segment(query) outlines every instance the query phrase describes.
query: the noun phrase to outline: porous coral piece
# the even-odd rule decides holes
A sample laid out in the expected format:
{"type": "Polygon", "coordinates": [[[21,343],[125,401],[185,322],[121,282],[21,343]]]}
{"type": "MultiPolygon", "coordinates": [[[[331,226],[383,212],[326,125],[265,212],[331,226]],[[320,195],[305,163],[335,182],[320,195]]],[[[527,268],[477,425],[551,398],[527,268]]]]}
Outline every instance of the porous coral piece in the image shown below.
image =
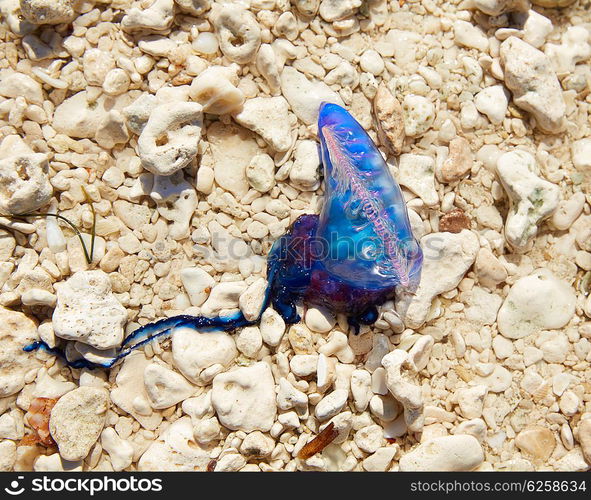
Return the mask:
{"type": "Polygon", "coordinates": [[[0,353],[0,398],[5,398],[20,391],[25,386],[25,373],[39,365],[32,356],[23,350],[23,347],[28,345],[37,340],[37,327],[34,321],[23,313],[0,307],[0,342],[2,346],[0,353]]]}
{"type": "Polygon", "coordinates": [[[525,110],[532,113],[541,129],[549,133],[559,133],[563,128],[566,108],[560,85],[549,58],[542,52],[516,37],[511,36],[501,44],[500,55],[504,70],[505,85],[513,92],[513,100],[516,105],[525,110]]]}
{"type": "Polygon", "coordinates": [[[17,136],[9,136],[4,138],[0,148],[1,152],[0,157],[0,212],[14,214],[21,214],[31,212],[47,204],[53,193],[53,188],[49,181],[48,172],[49,174],[48,158],[45,153],[35,153],[17,136]]]}
{"type": "Polygon", "coordinates": [[[199,103],[177,102],[157,106],[152,112],[138,139],[138,153],[144,167],[153,173],[159,175],[170,175],[187,166],[197,154],[202,125],[202,107],[199,103]]]}
{"type": "Polygon", "coordinates": [[[109,402],[108,393],[105,389],[100,388],[83,386],[69,392],[60,398],[52,409],[49,423],[50,433],[58,446],[61,457],[67,460],[74,461],[84,459],[99,437],[104,425],[109,402]]]}
{"type": "Polygon", "coordinates": [[[291,122],[288,110],[289,109],[287,101],[281,96],[267,98],[265,97],[259,97],[247,100],[242,110],[233,116],[237,122],[261,136],[275,151],[284,152],[288,150],[292,144],[291,122]]]}
{"type": "Polygon", "coordinates": [[[71,0],[20,0],[20,7],[22,15],[28,21],[34,24],[57,24],[70,22],[75,18],[76,14],[74,10],[74,2],[71,0]]]}
{"type": "Polygon", "coordinates": [[[511,208],[505,224],[505,236],[508,242],[516,249],[525,249],[537,233],[539,224],[545,219],[553,214],[558,207],[560,196],[560,190],[557,186],[537,176],[537,167],[534,157],[525,151],[516,150],[501,155],[497,162],[497,170],[499,177],[509,196],[511,203],[511,208]]]}
{"type": "Polygon", "coordinates": [[[236,74],[237,68],[236,64],[228,67],[214,66],[209,67],[193,80],[189,93],[191,99],[201,104],[204,112],[219,115],[238,111],[241,109],[245,99],[243,92],[235,86],[239,82],[236,74]]]}
{"type": "Polygon", "coordinates": [[[218,36],[221,51],[232,61],[242,64],[247,63],[254,59],[261,42],[261,31],[257,21],[253,14],[245,9],[238,5],[227,4],[222,6],[216,4],[216,8],[212,10],[210,18],[218,36]]]}
{"type": "Polygon", "coordinates": [[[132,7],[125,16],[121,19],[121,28],[125,31],[131,32],[144,31],[160,32],[168,29],[172,24],[174,17],[174,5],[173,0],[154,0],[152,4],[147,9],[140,9],[136,7],[132,7]]]}
{"type": "Polygon", "coordinates": [[[388,389],[395,399],[400,402],[404,410],[404,419],[409,430],[413,432],[419,432],[422,430],[424,423],[423,409],[424,405],[422,396],[420,386],[412,381],[413,374],[416,374],[416,368],[408,353],[400,349],[396,349],[382,358],[382,364],[386,371],[386,382],[388,389]]]}
{"type": "Polygon", "coordinates": [[[66,339],[80,341],[98,349],[107,349],[119,346],[123,338],[123,327],[127,320],[127,312],[112,292],[111,282],[105,272],[98,270],[91,271],[79,271],[57,288],[57,304],[53,314],[53,325],[56,336],[66,339]]]}

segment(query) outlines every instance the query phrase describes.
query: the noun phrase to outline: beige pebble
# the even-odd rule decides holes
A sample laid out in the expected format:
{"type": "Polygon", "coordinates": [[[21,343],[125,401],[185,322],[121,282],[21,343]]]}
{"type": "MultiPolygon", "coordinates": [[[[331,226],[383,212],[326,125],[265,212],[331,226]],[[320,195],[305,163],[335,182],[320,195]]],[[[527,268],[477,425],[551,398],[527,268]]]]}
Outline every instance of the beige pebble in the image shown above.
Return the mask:
{"type": "Polygon", "coordinates": [[[573,416],[577,413],[579,409],[580,401],[577,395],[573,391],[567,390],[562,396],[559,401],[559,406],[562,413],[567,416],[573,416]]]}
{"type": "Polygon", "coordinates": [[[552,453],[556,445],[556,441],[552,432],[548,428],[536,426],[525,429],[518,434],[515,439],[516,446],[523,452],[535,458],[543,460],[547,460],[552,453]]]}
{"type": "Polygon", "coordinates": [[[61,397],[52,409],[49,424],[51,435],[58,445],[60,456],[65,459],[73,461],[85,459],[91,448],[100,436],[105,421],[109,398],[107,392],[103,389],[88,387],[80,387],[61,397]]]}
{"type": "Polygon", "coordinates": [[[305,325],[297,324],[289,328],[288,337],[291,346],[296,354],[314,354],[314,345],[312,333],[305,325]]]}
{"type": "Polygon", "coordinates": [[[588,418],[581,420],[578,430],[578,440],[581,445],[582,450],[585,457],[588,462],[591,462],[591,418],[588,418]]]}
{"type": "Polygon", "coordinates": [[[394,154],[399,154],[405,139],[403,112],[402,107],[399,102],[390,91],[384,82],[378,86],[377,92],[374,98],[374,109],[379,127],[378,128],[379,137],[382,144],[388,148],[394,154]]]}
{"type": "Polygon", "coordinates": [[[461,137],[457,137],[452,139],[449,145],[449,155],[438,172],[437,170],[437,177],[439,181],[448,183],[456,181],[462,178],[471,170],[473,163],[473,156],[469,142],[465,139],[461,137]]]}

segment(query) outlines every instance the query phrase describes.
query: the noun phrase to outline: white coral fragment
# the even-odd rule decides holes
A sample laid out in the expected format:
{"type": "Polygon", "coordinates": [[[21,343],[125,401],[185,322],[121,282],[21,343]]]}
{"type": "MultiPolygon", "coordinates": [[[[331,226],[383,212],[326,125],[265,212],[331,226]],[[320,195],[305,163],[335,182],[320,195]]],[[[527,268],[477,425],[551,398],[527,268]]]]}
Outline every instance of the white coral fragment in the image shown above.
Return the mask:
{"type": "Polygon", "coordinates": [[[503,154],[498,160],[497,165],[498,175],[511,201],[512,206],[507,218],[505,229],[505,235],[508,242],[516,249],[524,249],[537,233],[537,229],[540,222],[554,213],[560,200],[560,191],[558,186],[538,177],[536,164],[533,156],[523,151],[517,150],[503,154]]]}
{"type": "Polygon", "coordinates": [[[177,102],[157,106],[152,113],[138,140],[138,153],[144,167],[151,172],[158,175],[169,175],[183,168],[196,156],[201,133],[202,121],[202,106],[197,103],[177,102]]]}
{"type": "Polygon", "coordinates": [[[289,107],[287,101],[281,96],[276,97],[259,97],[250,99],[245,103],[242,111],[234,115],[234,117],[238,123],[256,133],[262,137],[268,145],[272,147],[275,151],[284,152],[292,146],[291,122],[289,114],[289,107]]]}
{"type": "Polygon", "coordinates": [[[270,44],[262,44],[259,50],[256,59],[256,65],[257,69],[265,79],[272,93],[275,95],[279,93],[281,84],[280,75],[274,51],[270,44]]]}
{"type": "Polygon", "coordinates": [[[155,0],[148,8],[143,10],[136,7],[131,8],[127,14],[121,19],[121,28],[125,31],[131,32],[140,31],[146,31],[159,32],[167,30],[172,25],[174,13],[174,5],[173,0],[155,0]]]}
{"type": "Polygon", "coordinates": [[[238,80],[236,74],[237,68],[236,64],[229,67],[215,66],[210,67],[193,80],[189,92],[191,99],[201,104],[204,112],[219,115],[237,111],[241,109],[245,99],[243,92],[236,87],[238,80]]]}
{"type": "Polygon", "coordinates": [[[210,19],[213,24],[219,39],[220,48],[224,55],[232,61],[243,64],[253,60],[261,43],[261,30],[256,19],[252,13],[237,5],[227,4],[213,10],[210,19]]]}
{"type": "Polygon", "coordinates": [[[45,153],[35,153],[17,136],[6,136],[0,149],[8,155],[0,158],[0,212],[15,214],[20,214],[33,211],[46,204],[50,199],[53,193],[53,189],[48,178],[48,159],[45,153]]]}
{"type": "Polygon", "coordinates": [[[155,176],[154,185],[151,196],[158,204],[158,211],[162,217],[172,223],[169,229],[169,236],[176,241],[188,237],[191,219],[197,205],[197,193],[191,184],[184,180],[182,171],[178,171],[169,176],[155,176]]]}
{"type": "Polygon", "coordinates": [[[550,59],[542,52],[516,37],[511,36],[501,44],[500,56],[504,71],[505,84],[512,91],[514,104],[531,113],[536,119],[538,126],[549,133],[558,133],[563,129],[566,107],[559,81],[552,67],[550,59]]]}
{"type": "Polygon", "coordinates": [[[211,8],[212,0],[174,0],[181,10],[185,11],[195,16],[201,15],[211,8]]]}
{"type": "Polygon", "coordinates": [[[404,418],[408,428],[412,432],[418,432],[422,430],[424,423],[424,417],[423,412],[424,404],[420,386],[412,381],[412,375],[416,374],[416,368],[413,363],[409,354],[401,349],[396,349],[382,358],[382,365],[386,370],[386,384],[388,389],[395,399],[401,403],[404,409],[404,418]]]}

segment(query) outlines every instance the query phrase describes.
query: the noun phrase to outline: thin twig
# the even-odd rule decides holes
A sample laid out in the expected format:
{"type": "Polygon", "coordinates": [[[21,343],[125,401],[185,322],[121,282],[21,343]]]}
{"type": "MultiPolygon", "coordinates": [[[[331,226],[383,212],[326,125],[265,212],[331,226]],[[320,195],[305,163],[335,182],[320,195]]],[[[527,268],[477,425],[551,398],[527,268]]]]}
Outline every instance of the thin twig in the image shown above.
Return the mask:
{"type": "Polygon", "coordinates": [[[22,220],[28,217],[41,218],[51,216],[68,224],[73,229],[81,243],[85,258],[88,264],[91,265],[93,260],[96,235],[96,214],[91,197],[83,186],[81,187],[87,202],[90,206],[93,218],[91,233],[91,244],[90,255],[81,232],[76,225],[66,218],[58,214],[50,213],[27,213],[15,215],[4,215],[5,218],[11,219],[22,220]]]}
{"type": "Polygon", "coordinates": [[[87,202],[90,206],[93,218],[91,233],[91,245],[90,258],[89,265],[92,261],[94,256],[94,251],[96,232],[96,213],[93,204],[92,200],[84,186],[81,186],[83,192],[86,198],[87,202]]]}
{"type": "Polygon", "coordinates": [[[10,215],[4,215],[4,217],[11,219],[23,220],[29,217],[39,218],[51,216],[56,218],[68,224],[74,231],[79,239],[81,243],[86,260],[89,265],[92,261],[86,247],[82,234],[76,225],[66,218],[58,214],[50,213],[24,213],[26,214],[10,215]]]}

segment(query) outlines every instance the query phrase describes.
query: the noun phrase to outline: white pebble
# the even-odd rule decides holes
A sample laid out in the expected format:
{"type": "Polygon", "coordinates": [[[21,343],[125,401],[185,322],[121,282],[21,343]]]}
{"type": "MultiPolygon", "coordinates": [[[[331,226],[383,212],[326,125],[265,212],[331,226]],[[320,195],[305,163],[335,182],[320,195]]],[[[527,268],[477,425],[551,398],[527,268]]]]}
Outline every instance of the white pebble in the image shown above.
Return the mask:
{"type": "Polygon", "coordinates": [[[218,42],[216,37],[213,33],[207,32],[201,32],[197,37],[192,44],[193,49],[198,53],[202,54],[207,55],[215,54],[218,49],[218,42]]]}
{"type": "Polygon", "coordinates": [[[359,63],[363,71],[368,72],[376,76],[380,75],[384,69],[384,63],[379,53],[372,49],[368,49],[361,55],[359,63]]]}
{"type": "Polygon", "coordinates": [[[409,94],[405,98],[402,104],[404,112],[404,124],[405,134],[410,137],[418,137],[424,134],[433,124],[435,117],[434,105],[425,97],[417,95],[409,94]]]}
{"type": "Polygon", "coordinates": [[[474,102],[477,110],[486,115],[493,124],[498,124],[502,122],[506,114],[509,101],[509,94],[502,85],[498,85],[482,89],[475,97],[474,102]]]}

